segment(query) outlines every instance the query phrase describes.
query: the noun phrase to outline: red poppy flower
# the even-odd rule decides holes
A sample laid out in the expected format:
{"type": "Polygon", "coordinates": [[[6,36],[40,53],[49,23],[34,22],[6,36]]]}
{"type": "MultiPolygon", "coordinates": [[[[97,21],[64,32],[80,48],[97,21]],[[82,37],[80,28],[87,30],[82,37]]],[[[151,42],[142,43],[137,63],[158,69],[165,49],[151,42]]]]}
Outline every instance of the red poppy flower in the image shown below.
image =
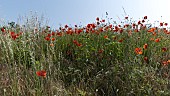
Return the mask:
{"type": "Polygon", "coordinates": [[[97,22],[97,25],[100,25],[100,22],[97,22]]]}
{"type": "Polygon", "coordinates": [[[54,36],[55,34],[55,32],[52,32],[51,35],[54,36]]]}
{"type": "Polygon", "coordinates": [[[50,39],[47,35],[45,38],[45,40],[50,41],[50,39]]]}
{"type": "Polygon", "coordinates": [[[15,40],[17,37],[17,35],[13,34],[11,37],[15,40]]]}
{"type": "Polygon", "coordinates": [[[153,32],[157,29],[155,28],[151,28],[147,31],[149,32],[153,32]]]}
{"type": "Polygon", "coordinates": [[[87,24],[87,28],[90,28],[91,26],[91,24],[87,24]]]}
{"type": "Polygon", "coordinates": [[[57,32],[57,36],[62,36],[62,32],[57,32]]]}
{"type": "Polygon", "coordinates": [[[105,50],[101,49],[97,52],[99,53],[103,53],[103,51],[105,50]]]}
{"type": "Polygon", "coordinates": [[[91,28],[95,28],[96,27],[95,24],[90,25],[93,27],[91,28]]]}
{"type": "Polygon", "coordinates": [[[52,34],[49,34],[46,36],[51,37],[52,34]]]}
{"type": "Polygon", "coordinates": [[[110,23],[109,28],[112,28],[112,25],[110,23]]]}
{"type": "Polygon", "coordinates": [[[73,43],[76,44],[79,42],[77,40],[73,40],[73,43]]]}
{"type": "Polygon", "coordinates": [[[160,38],[158,38],[154,40],[156,41],[154,42],[159,42],[160,40],[160,38]]]}
{"type": "Polygon", "coordinates": [[[144,16],[144,19],[147,19],[147,16],[144,16]]]}
{"type": "Polygon", "coordinates": [[[144,21],[146,20],[142,20],[142,23],[146,22],[144,21]]]}
{"type": "Polygon", "coordinates": [[[163,24],[166,26],[169,24],[167,23],[163,24]]]}
{"type": "Polygon", "coordinates": [[[104,18],[102,21],[103,22],[105,22],[104,18]]]}
{"type": "Polygon", "coordinates": [[[138,21],[138,25],[142,24],[141,23],[141,21],[138,21]]]}
{"type": "Polygon", "coordinates": [[[125,19],[128,19],[128,17],[125,17],[125,19]]]}
{"type": "Polygon", "coordinates": [[[99,17],[97,17],[96,20],[99,21],[99,17]]]}
{"type": "Polygon", "coordinates": [[[73,40],[73,43],[79,47],[83,45],[81,44],[77,41],[77,40],[73,40]]]}
{"type": "Polygon", "coordinates": [[[46,71],[45,70],[41,70],[36,72],[37,76],[44,77],[46,77],[46,71]]]}
{"type": "Polygon", "coordinates": [[[167,66],[168,64],[168,62],[166,61],[162,61],[163,66],[167,66]]]}
{"type": "Polygon", "coordinates": [[[5,28],[1,28],[1,31],[4,32],[5,32],[5,28]]]}
{"type": "Polygon", "coordinates": [[[129,27],[129,24],[125,24],[124,27],[125,28],[129,27]]]}
{"type": "Polygon", "coordinates": [[[146,44],[144,44],[143,48],[146,49],[147,49],[148,45],[146,44]]]}
{"type": "Polygon", "coordinates": [[[138,54],[142,54],[142,49],[140,48],[135,48],[135,53],[138,54]]]}
{"type": "Polygon", "coordinates": [[[123,42],[123,39],[121,39],[117,42],[123,42]]]}
{"type": "Polygon", "coordinates": [[[103,37],[106,39],[109,37],[106,35],[103,37]]]}
{"type": "Polygon", "coordinates": [[[68,28],[68,25],[65,25],[65,28],[68,28]]]}
{"type": "Polygon", "coordinates": [[[133,30],[136,32],[139,32],[139,30],[137,29],[133,30]]]}
{"type": "Polygon", "coordinates": [[[77,45],[79,47],[83,45],[79,43],[75,45],[77,45]]]}
{"type": "Polygon", "coordinates": [[[52,41],[55,41],[55,38],[51,38],[52,41]]]}
{"type": "Polygon", "coordinates": [[[144,60],[147,61],[148,61],[148,57],[144,57],[144,60]]]}
{"type": "Polygon", "coordinates": [[[167,48],[163,47],[162,50],[163,52],[167,51],[167,48]]]}
{"type": "Polygon", "coordinates": [[[135,28],[136,26],[135,22],[134,24],[133,22],[132,27],[135,28]]]}
{"type": "Polygon", "coordinates": [[[160,23],[160,26],[163,26],[163,23],[160,23]]]}

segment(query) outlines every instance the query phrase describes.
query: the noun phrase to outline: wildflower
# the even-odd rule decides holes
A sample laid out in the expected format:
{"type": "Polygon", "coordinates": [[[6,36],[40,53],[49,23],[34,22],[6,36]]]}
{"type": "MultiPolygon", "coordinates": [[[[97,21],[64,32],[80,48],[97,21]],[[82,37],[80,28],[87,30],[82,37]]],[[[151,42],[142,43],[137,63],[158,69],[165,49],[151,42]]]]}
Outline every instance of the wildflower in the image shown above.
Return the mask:
{"type": "Polygon", "coordinates": [[[154,41],[154,38],[150,38],[150,41],[154,41]]]}
{"type": "Polygon", "coordinates": [[[116,36],[112,36],[113,40],[116,40],[118,38],[116,36]]]}
{"type": "Polygon", "coordinates": [[[11,37],[15,40],[17,37],[17,35],[13,34],[11,37]]]}
{"type": "Polygon", "coordinates": [[[16,36],[18,35],[14,33],[16,32],[10,32],[11,38],[15,40],[18,36],[16,36]]]}
{"type": "Polygon", "coordinates": [[[83,45],[79,43],[75,45],[77,45],[79,47],[83,45]]]}
{"type": "Polygon", "coordinates": [[[50,39],[53,41],[55,41],[55,38],[50,39]]]}
{"type": "Polygon", "coordinates": [[[167,23],[163,24],[166,26],[169,24],[167,23]]]}
{"type": "Polygon", "coordinates": [[[4,32],[5,32],[5,28],[1,28],[1,31],[4,32]]]}
{"type": "Polygon", "coordinates": [[[65,25],[66,30],[68,27],[68,25],[65,25]]]}
{"type": "Polygon", "coordinates": [[[114,27],[115,30],[113,31],[117,32],[119,29],[119,27],[117,26],[114,27]]]}
{"type": "Polygon", "coordinates": [[[144,19],[147,19],[147,16],[144,16],[144,19]]]}
{"type": "Polygon", "coordinates": [[[46,35],[49,37],[50,37],[53,35],[51,34],[46,35]]]}
{"type": "Polygon", "coordinates": [[[146,20],[142,20],[142,23],[146,22],[144,21],[146,20]]]}
{"type": "Polygon", "coordinates": [[[123,39],[121,39],[117,42],[123,42],[123,39]]]}
{"type": "Polygon", "coordinates": [[[101,32],[103,32],[103,27],[100,27],[99,30],[101,32]]]}
{"type": "Polygon", "coordinates": [[[159,42],[160,40],[160,38],[158,38],[154,40],[156,41],[154,42],[159,42]]]}
{"type": "Polygon", "coordinates": [[[141,23],[141,21],[138,21],[138,25],[142,24],[141,23]]]}
{"type": "Polygon", "coordinates": [[[148,62],[148,57],[144,57],[144,61],[148,62]]]}
{"type": "Polygon", "coordinates": [[[101,49],[97,52],[99,53],[103,53],[104,50],[101,49]]]}
{"type": "Polygon", "coordinates": [[[132,27],[135,28],[136,26],[135,22],[134,24],[133,22],[132,27]]]}
{"type": "Polygon", "coordinates": [[[125,24],[124,27],[125,28],[129,27],[129,24],[125,24]]]}
{"type": "Polygon", "coordinates": [[[103,37],[106,39],[109,37],[106,35],[103,37]]]}
{"type": "Polygon", "coordinates": [[[73,40],[73,43],[77,45],[79,47],[83,45],[81,44],[76,40],[73,40]]]}
{"type": "Polygon", "coordinates": [[[144,44],[143,47],[145,49],[147,49],[148,45],[146,44],[144,44]]]}
{"type": "Polygon", "coordinates": [[[57,32],[57,36],[62,36],[62,32],[57,32]]]}
{"type": "Polygon", "coordinates": [[[136,32],[139,32],[139,30],[137,29],[133,30],[136,32]]]}
{"type": "Polygon", "coordinates": [[[123,29],[121,27],[119,31],[121,34],[123,31],[123,29]]]}
{"type": "Polygon", "coordinates": [[[77,40],[73,40],[73,43],[76,44],[79,42],[77,40]]]}
{"type": "Polygon", "coordinates": [[[164,61],[162,62],[163,66],[167,66],[168,64],[168,62],[166,61],[164,61]]]}
{"type": "Polygon", "coordinates": [[[91,26],[91,24],[87,24],[87,28],[90,28],[91,26]]]}
{"type": "Polygon", "coordinates": [[[138,54],[142,54],[142,49],[140,48],[135,48],[135,53],[138,54]]]}
{"type": "Polygon", "coordinates": [[[11,36],[15,34],[15,32],[10,32],[10,34],[11,36]]]}
{"type": "Polygon", "coordinates": [[[153,32],[152,35],[155,36],[158,34],[155,32],[153,32]]]}
{"type": "Polygon", "coordinates": [[[45,70],[41,70],[36,72],[37,76],[44,77],[46,77],[46,71],[45,70]]]}
{"type": "Polygon", "coordinates": [[[125,19],[128,19],[128,16],[126,16],[125,19]]]}
{"type": "Polygon", "coordinates": [[[97,17],[96,20],[99,21],[99,17],[97,17]]]}
{"type": "Polygon", "coordinates": [[[110,23],[109,28],[112,28],[112,25],[110,23]]]}
{"type": "Polygon", "coordinates": [[[160,26],[163,26],[163,23],[161,21],[160,26]]]}
{"type": "Polygon", "coordinates": [[[104,18],[102,21],[103,22],[105,22],[104,18]]]}
{"type": "Polygon", "coordinates": [[[54,36],[55,34],[55,32],[52,32],[51,35],[54,36]]]}
{"type": "Polygon", "coordinates": [[[100,25],[100,22],[97,22],[97,25],[100,25]]]}
{"type": "Polygon", "coordinates": [[[163,52],[167,51],[167,48],[163,47],[162,49],[162,53],[163,52]]]}
{"type": "Polygon", "coordinates": [[[47,35],[45,38],[45,40],[50,41],[50,39],[47,35]]]}
{"type": "Polygon", "coordinates": [[[90,25],[93,27],[91,28],[95,28],[96,27],[95,24],[90,25]]]}

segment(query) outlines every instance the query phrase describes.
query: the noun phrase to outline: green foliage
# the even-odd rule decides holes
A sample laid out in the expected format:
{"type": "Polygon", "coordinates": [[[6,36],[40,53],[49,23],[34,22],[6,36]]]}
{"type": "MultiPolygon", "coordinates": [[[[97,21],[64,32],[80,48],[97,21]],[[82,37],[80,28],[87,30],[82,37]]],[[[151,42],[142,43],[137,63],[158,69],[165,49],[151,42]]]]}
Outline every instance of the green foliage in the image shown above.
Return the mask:
{"type": "Polygon", "coordinates": [[[160,28],[155,30],[156,34],[148,32],[149,28],[141,28],[137,33],[131,24],[128,28],[120,27],[117,32],[114,28],[109,28],[109,25],[103,23],[99,25],[90,25],[90,30],[86,25],[86,28],[61,28],[55,31],[51,30],[49,26],[36,28],[36,26],[27,23],[27,27],[22,27],[11,22],[9,27],[7,26],[1,27],[3,28],[0,32],[0,63],[2,67],[0,71],[2,74],[1,78],[5,78],[1,81],[6,83],[0,83],[2,90],[0,94],[11,95],[34,95],[38,96],[47,95],[49,96],[58,94],[62,96],[68,95],[79,96],[112,96],[117,95],[119,96],[146,95],[152,96],[157,95],[169,95],[169,66],[170,61],[169,51],[169,35],[164,33],[164,29],[160,28]],[[35,73],[39,70],[44,70],[48,73],[45,78],[38,77],[35,73]],[[143,53],[136,52],[135,48],[140,48],[143,53]],[[78,33],[73,29],[81,31],[78,33]],[[147,48],[143,46],[146,44],[147,48]],[[159,39],[159,41],[155,40],[159,39]]]}

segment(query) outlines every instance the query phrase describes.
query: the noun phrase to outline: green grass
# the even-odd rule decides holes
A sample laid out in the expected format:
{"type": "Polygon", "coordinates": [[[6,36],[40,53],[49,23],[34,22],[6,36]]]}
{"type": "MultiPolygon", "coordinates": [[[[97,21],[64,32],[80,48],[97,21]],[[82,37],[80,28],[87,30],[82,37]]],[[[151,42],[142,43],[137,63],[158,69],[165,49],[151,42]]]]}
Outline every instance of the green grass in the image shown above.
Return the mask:
{"type": "Polygon", "coordinates": [[[58,30],[53,30],[48,27],[38,26],[33,16],[33,21],[30,23],[26,23],[25,27],[21,25],[7,25],[1,26],[0,37],[0,95],[3,96],[71,96],[135,96],[141,96],[145,95],[152,96],[166,96],[170,95],[170,83],[169,71],[170,64],[169,47],[170,49],[169,41],[170,43],[169,34],[164,30],[168,30],[165,25],[159,26],[152,32],[147,31],[153,28],[144,27],[146,23],[136,24],[134,27],[127,18],[124,20],[130,22],[128,27],[126,23],[118,27],[118,24],[110,24],[105,22],[96,21],[96,22],[83,27],[76,27],[72,28],[68,26],[62,27],[58,30]],[[36,72],[40,70],[46,70],[46,77],[37,76],[36,72]],[[143,54],[138,54],[135,52],[135,48],[140,48],[143,54]],[[143,48],[144,44],[147,44],[147,48],[143,48]],[[160,41],[155,41],[160,38],[160,41]],[[138,32],[134,31],[138,29],[138,32]]]}

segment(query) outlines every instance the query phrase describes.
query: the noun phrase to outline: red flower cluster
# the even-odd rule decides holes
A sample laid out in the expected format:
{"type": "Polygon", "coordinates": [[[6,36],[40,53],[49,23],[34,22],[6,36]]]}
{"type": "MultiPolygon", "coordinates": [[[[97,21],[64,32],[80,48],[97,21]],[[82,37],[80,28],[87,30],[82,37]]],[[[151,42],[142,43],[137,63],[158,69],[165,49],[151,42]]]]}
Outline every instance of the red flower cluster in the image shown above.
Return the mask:
{"type": "Polygon", "coordinates": [[[73,43],[80,47],[81,46],[83,45],[81,44],[76,40],[73,40],[73,43]]]}
{"type": "Polygon", "coordinates": [[[46,77],[46,73],[47,74],[45,70],[41,70],[36,72],[37,76],[44,77],[46,77]]]}
{"type": "Polygon", "coordinates": [[[10,32],[11,38],[15,40],[17,38],[23,33],[21,32],[17,34],[14,32],[10,32]]]}

